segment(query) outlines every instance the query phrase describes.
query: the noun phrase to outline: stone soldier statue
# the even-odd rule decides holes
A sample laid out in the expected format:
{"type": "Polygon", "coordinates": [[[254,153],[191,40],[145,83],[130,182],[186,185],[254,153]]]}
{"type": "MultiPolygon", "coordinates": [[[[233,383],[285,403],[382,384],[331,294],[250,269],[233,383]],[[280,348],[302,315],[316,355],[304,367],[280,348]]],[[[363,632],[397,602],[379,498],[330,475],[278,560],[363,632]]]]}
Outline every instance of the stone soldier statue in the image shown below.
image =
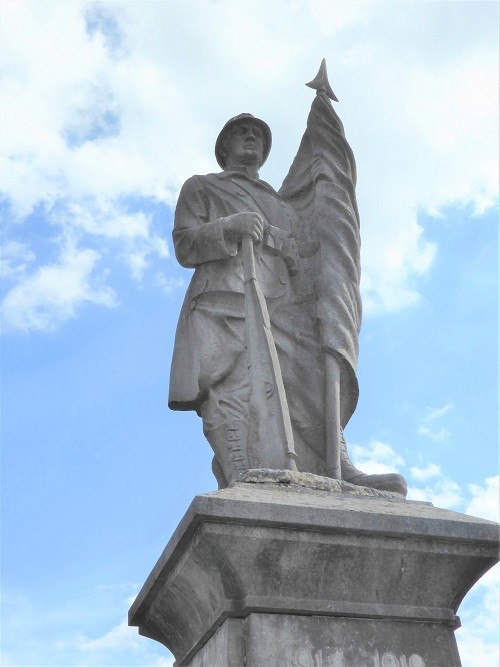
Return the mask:
{"type": "Polygon", "coordinates": [[[342,433],[355,408],[359,391],[356,378],[357,345],[361,315],[359,292],[359,220],[355,198],[355,163],[341,124],[328,98],[336,99],[328,83],[324,62],[317,77],[310,85],[318,90],[299,151],[279,193],[258,176],[271,148],[271,131],[265,122],[247,113],[231,118],[222,129],[215,143],[215,156],[223,172],[191,177],[183,186],[176,209],[173,236],[176,255],[181,265],[195,270],[184,301],[178,325],[171,370],[169,405],[173,410],[195,410],[202,419],[204,433],[214,452],[213,470],[220,488],[230,485],[247,469],[284,467],[345,480],[355,484],[406,494],[406,480],[399,474],[366,475],[351,465],[342,433]],[[272,454],[281,436],[270,429],[266,443],[260,442],[254,427],[256,409],[250,368],[261,372],[264,407],[270,406],[262,422],[284,424],[286,454],[272,454]],[[259,328],[249,333],[248,277],[242,247],[251,240],[250,260],[258,293],[252,308],[262,312],[262,339],[259,328]]]}

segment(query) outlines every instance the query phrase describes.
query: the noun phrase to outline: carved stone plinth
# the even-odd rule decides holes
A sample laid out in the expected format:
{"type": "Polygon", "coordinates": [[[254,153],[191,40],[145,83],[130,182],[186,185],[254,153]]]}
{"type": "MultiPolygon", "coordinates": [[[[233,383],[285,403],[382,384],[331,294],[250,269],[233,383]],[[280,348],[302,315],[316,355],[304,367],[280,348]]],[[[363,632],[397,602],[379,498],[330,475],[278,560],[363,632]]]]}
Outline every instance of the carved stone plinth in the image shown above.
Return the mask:
{"type": "Polygon", "coordinates": [[[411,502],[395,498],[360,495],[348,489],[338,493],[304,488],[294,484],[262,483],[238,483],[235,487],[196,497],[132,606],[129,621],[141,634],[163,643],[175,654],[176,664],[197,667],[323,667],[440,667],[461,665],[453,631],[460,625],[455,612],[468,589],[498,560],[498,533],[496,523],[436,508],[429,503],[411,502]]]}

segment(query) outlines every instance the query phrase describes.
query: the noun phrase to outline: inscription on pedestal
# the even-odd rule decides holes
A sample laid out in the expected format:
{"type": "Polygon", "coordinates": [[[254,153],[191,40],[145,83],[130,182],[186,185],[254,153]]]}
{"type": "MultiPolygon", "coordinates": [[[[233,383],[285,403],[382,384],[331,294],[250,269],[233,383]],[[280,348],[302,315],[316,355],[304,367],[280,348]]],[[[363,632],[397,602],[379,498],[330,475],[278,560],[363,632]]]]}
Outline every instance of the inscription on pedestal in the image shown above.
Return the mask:
{"type": "MultiPolygon", "coordinates": [[[[343,650],[327,647],[314,652],[305,648],[301,648],[297,650],[291,663],[289,663],[290,667],[346,667],[343,650]]],[[[360,656],[366,659],[366,665],[370,667],[426,667],[424,660],[420,655],[413,653],[408,656],[404,654],[397,655],[391,652],[380,653],[377,649],[374,653],[368,653],[360,649],[360,656]]]]}
{"type": "Polygon", "coordinates": [[[442,624],[413,623],[399,620],[316,616],[281,615],[253,613],[247,619],[248,644],[247,667],[254,667],[269,664],[285,667],[443,667],[458,667],[459,663],[451,629],[442,624]]]}

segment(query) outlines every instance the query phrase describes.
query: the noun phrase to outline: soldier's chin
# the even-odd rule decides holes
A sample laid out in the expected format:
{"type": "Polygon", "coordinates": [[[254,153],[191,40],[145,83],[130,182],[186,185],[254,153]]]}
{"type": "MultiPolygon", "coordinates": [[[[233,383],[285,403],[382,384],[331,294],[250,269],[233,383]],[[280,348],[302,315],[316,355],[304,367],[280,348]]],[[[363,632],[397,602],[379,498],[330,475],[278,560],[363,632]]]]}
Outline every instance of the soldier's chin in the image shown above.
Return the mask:
{"type": "Polygon", "coordinates": [[[256,164],[260,164],[262,157],[258,151],[253,149],[245,149],[241,156],[241,160],[243,164],[247,165],[256,164]]]}

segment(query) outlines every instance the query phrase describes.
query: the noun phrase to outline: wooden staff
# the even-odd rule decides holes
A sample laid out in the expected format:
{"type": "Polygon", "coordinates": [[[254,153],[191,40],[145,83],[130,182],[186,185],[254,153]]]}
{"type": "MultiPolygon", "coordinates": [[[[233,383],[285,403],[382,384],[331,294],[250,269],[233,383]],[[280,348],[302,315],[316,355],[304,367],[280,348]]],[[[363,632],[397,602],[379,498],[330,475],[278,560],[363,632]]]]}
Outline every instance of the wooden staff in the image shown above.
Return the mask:
{"type": "Polygon", "coordinates": [[[243,236],[242,243],[245,295],[245,313],[247,348],[249,361],[250,387],[248,443],[247,447],[250,466],[255,467],[297,470],[292,428],[279,361],[272,333],[267,305],[256,275],[253,239],[249,236],[243,236]],[[276,409],[271,412],[268,405],[271,400],[276,409]],[[271,383],[272,391],[267,391],[266,382],[271,383]]]}

